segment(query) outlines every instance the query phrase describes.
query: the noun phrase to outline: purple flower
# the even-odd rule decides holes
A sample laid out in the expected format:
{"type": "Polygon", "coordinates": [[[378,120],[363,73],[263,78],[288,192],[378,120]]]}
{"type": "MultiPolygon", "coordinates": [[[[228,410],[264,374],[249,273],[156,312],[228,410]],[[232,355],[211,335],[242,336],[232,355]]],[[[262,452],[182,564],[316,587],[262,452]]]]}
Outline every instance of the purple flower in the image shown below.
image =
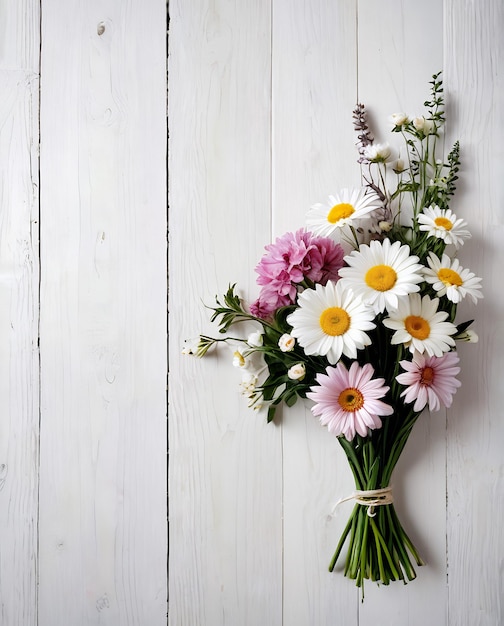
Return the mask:
{"type": "Polygon", "coordinates": [[[314,236],[311,232],[301,229],[293,233],[289,232],[276,239],[275,243],[265,246],[266,252],[255,269],[258,275],[257,283],[263,287],[258,299],[251,307],[251,312],[258,317],[265,318],[278,308],[295,302],[298,290],[297,286],[307,279],[313,283],[326,284],[328,280],[336,281],[340,278],[338,272],[344,264],[343,260],[344,252],[341,246],[327,237],[314,236]]]}

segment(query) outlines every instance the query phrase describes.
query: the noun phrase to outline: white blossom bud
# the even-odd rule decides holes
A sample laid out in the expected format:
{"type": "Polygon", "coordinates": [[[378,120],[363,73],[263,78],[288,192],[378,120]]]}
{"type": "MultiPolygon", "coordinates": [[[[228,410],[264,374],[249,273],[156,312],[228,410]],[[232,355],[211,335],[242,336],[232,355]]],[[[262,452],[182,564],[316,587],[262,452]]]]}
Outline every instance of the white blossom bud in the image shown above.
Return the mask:
{"type": "Polygon", "coordinates": [[[233,354],[233,366],[237,367],[238,368],[246,368],[247,366],[247,362],[243,354],[238,350],[236,350],[233,354]]]}
{"type": "Polygon", "coordinates": [[[385,143],[381,144],[377,143],[366,146],[363,151],[365,158],[372,162],[387,162],[390,158],[392,153],[389,144],[385,143]]]}
{"type": "Polygon", "coordinates": [[[424,135],[427,135],[433,133],[435,129],[434,122],[431,120],[427,120],[424,116],[415,117],[412,121],[413,125],[416,130],[423,132],[424,135]]]}
{"type": "Polygon", "coordinates": [[[399,158],[398,158],[392,166],[393,171],[398,174],[403,172],[405,169],[405,164],[403,160],[399,158]]]}
{"type": "Polygon", "coordinates": [[[294,337],[286,333],[280,337],[278,344],[279,347],[282,352],[289,352],[293,350],[295,346],[296,341],[294,337]]]}
{"type": "Polygon", "coordinates": [[[395,126],[402,126],[408,123],[409,119],[407,114],[403,112],[399,113],[395,113],[390,116],[389,119],[394,125],[395,126]]]}
{"type": "Polygon", "coordinates": [[[293,380],[297,380],[301,381],[305,376],[306,372],[306,369],[304,363],[300,363],[293,365],[288,371],[288,377],[293,380]]]}
{"type": "Polygon", "coordinates": [[[256,331],[249,334],[247,341],[248,345],[252,347],[259,347],[263,345],[263,335],[260,331],[256,331]]]}

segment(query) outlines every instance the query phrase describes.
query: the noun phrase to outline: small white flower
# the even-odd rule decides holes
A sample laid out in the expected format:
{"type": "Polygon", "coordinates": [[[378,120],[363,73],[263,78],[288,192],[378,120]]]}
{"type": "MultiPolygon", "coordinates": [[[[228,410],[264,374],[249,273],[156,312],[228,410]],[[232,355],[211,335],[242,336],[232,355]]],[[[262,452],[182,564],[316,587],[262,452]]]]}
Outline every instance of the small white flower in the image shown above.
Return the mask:
{"type": "Polygon", "coordinates": [[[409,122],[409,118],[407,114],[403,112],[399,112],[401,113],[396,113],[392,114],[389,118],[389,120],[393,125],[397,127],[402,126],[408,123],[409,122]]]}
{"type": "Polygon", "coordinates": [[[278,342],[278,346],[282,352],[289,352],[293,350],[295,346],[296,339],[292,335],[285,333],[280,338],[278,342]]]}
{"type": "Polygon", "coordinates": [[[390,222],[386,221],[380,221],[378,225],[381,231],[384,232],[390,232],[391,228],[392,230],[392,225],[390,222]]]}
{"type": "Polygon", "coordinates": [[[242,368],[245,369],[248,365],[247,361],[244,355],[241,351],[237,349],[233,353],[233,366],[238,368],[242,368]]]}
{"type": "Polygon", "coordinates": [[[435,126],[433,121],[426,119],[424,116],[421,116],[413,118],[412,123],[416,130],[422,132],[425,136],[431,134],[435,132],[435,126]]]}
{"type": "Polygon", "coordinates": [[[371,144],[365,147],[363,151],[363,154],[365,158],[372,162],[378,163],[379,162],[388,162],[391,158],[392,152],[390,147],[388,143],[377,143],[375,144],[371,144]]]}
{"type": "Polygon", "coordinates": [[[304,363],[300,363],[293,365],[288,371],[288,377],[293,380],[297,380],[301,381],[305,376],[306,372],[306,369],[304,363]]]}
{"type": "Polygon", "coordinates": [[[242,384],[247,386],[250,387],[255,387],[258,381],[258,377],[255,373],[251,372],[244,371],[242,374],[242,384]]]}
{"type": "Polygon", "coordinates": [[[249,334],[249,335],[247,339],[247,344],[252,347],[259,347],[263,345],[263,335],[260,331],[256,331],[249,334]]]}
{"type": "Polygon", "coordinates": [[[253,373],[244,371],[243,373],[242,380],[240,386],[241,394],[250,398],[254,396],[258,379],[258,377],[253,373]]]}

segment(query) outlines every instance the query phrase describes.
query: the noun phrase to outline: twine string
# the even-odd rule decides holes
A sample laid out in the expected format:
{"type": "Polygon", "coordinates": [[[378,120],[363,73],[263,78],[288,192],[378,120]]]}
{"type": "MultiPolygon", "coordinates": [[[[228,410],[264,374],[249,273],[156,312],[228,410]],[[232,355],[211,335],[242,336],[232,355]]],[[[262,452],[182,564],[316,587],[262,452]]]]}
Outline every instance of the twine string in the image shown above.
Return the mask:
{"type": "Polygon", "coordinates": [[[368,507],[367,514],[369,517],[373,517],[377,514],[374,509],[378,506],[388,505],[393,503],[392,486],[387,486],[389,487],[372,490],[356,490],[350,495],[339,500],[333,507],[333,512],[339,504],[350,500],[354,500],[359,504],[368,507]]]}

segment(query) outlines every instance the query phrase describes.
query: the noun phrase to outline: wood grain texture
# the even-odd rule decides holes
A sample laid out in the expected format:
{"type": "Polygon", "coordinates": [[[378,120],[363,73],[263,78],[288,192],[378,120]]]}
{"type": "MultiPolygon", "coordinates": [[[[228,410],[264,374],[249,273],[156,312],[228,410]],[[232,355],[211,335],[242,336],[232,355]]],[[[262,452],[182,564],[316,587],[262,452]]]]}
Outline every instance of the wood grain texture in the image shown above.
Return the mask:
{"type": "MultiPolygon", "coordinates": [[[[273,224],[275,236],[304,227],[306,213],[312,204],[326,201],[328,194],[359,182],[359,169],[353,157],[354,138],[351,115],[356,101],[356,14],[354,1],[336,2],[273,2],[273,45],[272,120],[273,224]]],[[[358,599],[354,584],[337,573],[330,575],[327,568],[346,521],[347,510],[340,508],[331,516],[334,503],[353,489],[350,472],[339,445],[318,423],[309,410],[308,403],[299,402],[293,409],[285,410],[282,417],[284,480],[284,624],[356,624],[358,599]]]]}
{"type": "Polygon", "coordinates": [[[40,0],[4,0],[0,5],[0,69],[10,71],[22,71],[32,74],[38,74],[40,57],[40,0]]]}
{"type": "Polygon", "coordinates": [[[504,436],[502,413],[504,402],[502,375],[504,367],[504,300],[500,286],[504,256],[502,242],[504,231],[504,185],[502,175],[504,84],[502,73],[504,50],[502,35],[504,24],[504,6],[497,0],[483,4],[447,0],[444,38],[449,111],[453,123],[450,129],[451,140],[460,139],[462,163],[460,192],[457,196],[457,215],[467,220],[473,237],[461,252],[461,264],[483,278],[485,298],[476,309],[472,304],[464,307],[466,319],[476,318],[475,329],[480,339],[478,344],[466,344],[460,348],[463,386],[457,395],[448,420],[447,501],[448,579],[448,607],[449,623],[464,626],[498,626],[504,622],[504,594],[503,571],[504,538],[500,528],[504,510],[502,443],[504,436]]]}
{"type": "Polygon", "coordinates": [[[66,624],[157,625],[166,621],[166,322],[166,245],[165,2],[59,2],[44,0],[42,18],[41,177],[41,353],[40,563],[39,618],[40,625],[66,624]]]}
{"type": "Polygon", "coordinates": [[[38,2],[3,2],[0,12],[0,135],[0,363],[0,623],[12,626],[34,626],[37,622],[37,535],[39,395],[38,346],[38,287],[39,275],[38,252],[38,84],[38,2]]]}
{"type": "Polygon", "coordinates": [[[229,283],[237,282],[241,296],[253,299],[257,293],[253,269],[271,237],[270,132],[271,37],[269,0],[252,3],[198,0],[194,2],[170,2],[169,108],[170,118],[169,168],[170,240],[170,414],[169,443],[170,467],[170,598],[169,621],[172,626],[226,624],[279,626],[282,622],[282,493],[281,430],[273,424],[267,426],[264,415],[252,412],[238,393],[239,373],[232,366],[232,352],[226,348],[208,355],[202,362],[181,354],[183,342],[201,332],[215,335],[218,327],[209,325],[210,313],[202,304],[212,305],[216,294],[224,294],[229,283]]]}

